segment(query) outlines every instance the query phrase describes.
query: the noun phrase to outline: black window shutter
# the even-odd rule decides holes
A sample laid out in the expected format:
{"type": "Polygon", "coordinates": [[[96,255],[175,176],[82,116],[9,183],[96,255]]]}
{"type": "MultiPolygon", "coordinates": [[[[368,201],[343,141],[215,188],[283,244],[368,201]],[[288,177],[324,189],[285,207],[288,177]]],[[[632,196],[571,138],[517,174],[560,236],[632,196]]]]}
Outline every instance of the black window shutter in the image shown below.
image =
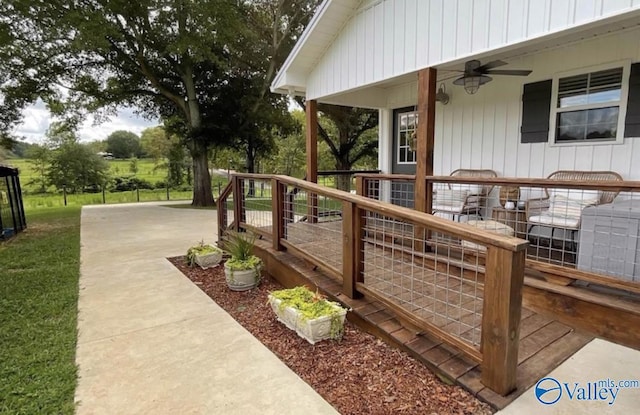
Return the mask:
{"type": "Polygon", "coordinates": [[[552,79],[524,85],[523,99],[523,109],[521,131],[521,142],[524,143],[548,142],[550,109],[551,105],[552,85],[552,79]]]}
{"type": "Polygon", "coordinates": [[[640,63],[634,63],[631,67],[629,82],[627,111],[626,112],[624,137],[640,137],[640,63]]]}

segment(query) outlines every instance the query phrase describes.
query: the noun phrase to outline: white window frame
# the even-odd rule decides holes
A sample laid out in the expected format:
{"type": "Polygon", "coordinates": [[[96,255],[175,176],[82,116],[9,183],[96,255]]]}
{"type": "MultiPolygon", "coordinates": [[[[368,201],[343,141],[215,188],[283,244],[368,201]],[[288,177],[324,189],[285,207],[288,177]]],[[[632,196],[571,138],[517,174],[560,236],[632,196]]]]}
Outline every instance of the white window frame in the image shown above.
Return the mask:
{"type": "Polygon", "coordinates": [[[628,99],[629,79],[630,73],[631,59],[613,62],[600,65],[586,67],[578,69],[554,74],[552,82],[552,88],[551,107],[549,123],[549,137],[548,142],[550,146],[583,146],[623,144],[624,140],[624,131],[628,99]],[[620,100],[601,103],[597,103],[578,105],[562,108],[558,108],[558,99],[559,79],[572,76],[586,74],[621,67],[623,68],[620,100]],[[557,124],[557,114],[563,112],[611,107],[612,106],[619,106],[617,133],[615,139],[589,140],[556,142],[557,124]]]}
{"type": "Polygon", "coordinates": [[[416,118],[416,133],[417,131],[417,122],[418,114],[417,110],[411,110],[413,111],[397,112],[395,121],[396,129],[395,133],[396,141],[396,161],[398,165],[413,165],[417,164],[417,156],[416,151],[412,151],[410,145],[402,146],[400,144],[400,134],[401,130],[400,119],[403,115],[414,114],[416,118]],[[401,152],[400,151],[401,148],[407,148],[407,155],[410,152],[414,153],[416,161],[402,161],[400,157],[401,152]]]}

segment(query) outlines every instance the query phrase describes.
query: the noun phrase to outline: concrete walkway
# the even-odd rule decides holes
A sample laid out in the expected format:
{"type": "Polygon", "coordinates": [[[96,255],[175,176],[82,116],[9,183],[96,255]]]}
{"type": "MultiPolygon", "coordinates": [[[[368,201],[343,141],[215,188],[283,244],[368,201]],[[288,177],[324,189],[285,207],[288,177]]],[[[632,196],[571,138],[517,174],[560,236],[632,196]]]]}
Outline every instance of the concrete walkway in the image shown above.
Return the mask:
{"type": "Polygon", "coordinates": [[[540,398],[548,404],[541,403],[536,396],[536,385],[528,390],[496,415],[542,414],[547,415],[574,415],[627,414],[638,413],[640,406],[640,384],[634,387],[624,388],[610,387],[612,381],[616,385],[619,381],[640,380],[640,351],[599,339],[595,339],[580,350],[548,375],[555,380],[545,380],[539,383],[542,389],[538,391],[540,398]],[[605,381],[599,386],[598,381],[605,381]],[[605,388],[604,382],[608,384],[605,388]]]}
{"type": "Polygon", "coordinates": [[[154,204],[87,206],[82,210],[80,295],[78,327],[79,333],[76,361],[79,366],[79,382],[76,392],[77,414],[336,414],[335,410],[282,362],[166,260],[168,256],[182,255],[188,247],[200,241],[214,242],[216,228],[215,211],[170,208],[154,204]]]}

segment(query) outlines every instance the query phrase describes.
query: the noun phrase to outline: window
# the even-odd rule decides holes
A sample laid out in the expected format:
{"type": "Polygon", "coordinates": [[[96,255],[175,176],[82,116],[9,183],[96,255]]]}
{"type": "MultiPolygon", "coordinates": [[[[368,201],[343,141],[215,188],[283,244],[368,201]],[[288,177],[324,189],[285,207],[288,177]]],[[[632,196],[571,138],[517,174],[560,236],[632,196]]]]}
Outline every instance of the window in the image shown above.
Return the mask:
{"type": "Polygon", "coordinates": [[[561,75],[553,79],[553,91],[550,123],[553,130],[553,141],[557,144],[568,144],[621,141],[623,136],[624,122],[626,108],[628,83],[624,81],[629,78],[629,64],[624,65],[620,63],[616,66],[585,73],[561,75]]]}
{"type": "Polygon", "coordinates": [[[412,111],[410,112],[406,112],[398,113],[396,122],[397,128],[397,160],[398,164],[416,164],[415,139],[415,132],[416,134],[418,116],[416,111],[412,111]]]}

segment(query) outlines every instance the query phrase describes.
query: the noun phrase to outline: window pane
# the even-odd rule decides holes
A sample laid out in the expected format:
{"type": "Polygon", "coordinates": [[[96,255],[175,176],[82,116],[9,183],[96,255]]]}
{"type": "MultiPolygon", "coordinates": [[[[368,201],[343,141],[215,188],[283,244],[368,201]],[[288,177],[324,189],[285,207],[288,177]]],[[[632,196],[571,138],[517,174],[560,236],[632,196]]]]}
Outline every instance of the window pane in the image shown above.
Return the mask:
{"type": "Polygon", "coordinates": [[[405,148],[400,148],[399,159],[400,162],[406,162],[407,160],[407,149],[405,148]]]}
{"type": "Polygon", "coordinates": [[[583,125],[587,123],[587,110],[581,110],[577,111],[563,112],[558,114],[558,118],[557,125],[560,127],[568,127],[578,125],[583,125]]]}
{"type": "Polygon", "coordinates": [[[409,129],[414,129],[415,127],[415,117],[414,115],[410,115],[408,120],[407,127],[409,129]]]}
{"type": "Polygon", "coordinates": [[[559,95],[558,103],[558,107],[563,108],[573,106],[586,104],[588,101],[588,97],[586,91],[578,91],[576,92],[572,92],[559,95]]]}
{"type": "Polygon", "coordinates": [[[604,108],[588,110],[587,123],[590,124],[613,123],[617,123],[618,118],[619,108],[617,107],[608,107],[604,108]]]}
{"type": "Polygon", "coordinates": [[[580,125],[581,126],[576,126],[558,127],[556,137],[556,142],[560,142],[584,140],[585,134],[585,130],[584,126],[580,125]]]}
{"type": "Polygon", "coordinates": [[[617,68],[591,73],[590,76],[589,85],[590,89],[596,88],[600,86],[606,85],[621,84],[622,82],[623,68],[617,68]]]}
{"type": "Polygon", "coordinates": [[[588,74],[581,74],[583,75],[578,75],[559,79],[559,93],[565,93],[571,91],[582,90],[586,90],[588,86],[588,74]]]}
{"type": "Polygon", "coordinates": [[[402,130],[406,129],[407,125],[407,117],[406,115],[402,115],[398,118],[400,118],[399,127],[400,130],[402,130]]]}
{"type": "Polygon", "coordinates": [[[588,103],[602,103],[615,101],[619,101],[621,96],[621,91],[620,87],[615,87],[611,88],[607,88],[598,90],[591,90],[588,97],[588,103]]]}
{"type": "Polygon", "coordinates": [[[617,131],[617,124],[613,123],[608,123],[606,124],[591,124],[587,126],[586,135],[586,139],[615,139],[617,131]]]}
{"type": "Polygon", "coordinates": [[[407,146],[407,141],[406,139],[407,135],[405,132],[401,132],[400,134],[399,145],[402,146],[407,146]]]}

